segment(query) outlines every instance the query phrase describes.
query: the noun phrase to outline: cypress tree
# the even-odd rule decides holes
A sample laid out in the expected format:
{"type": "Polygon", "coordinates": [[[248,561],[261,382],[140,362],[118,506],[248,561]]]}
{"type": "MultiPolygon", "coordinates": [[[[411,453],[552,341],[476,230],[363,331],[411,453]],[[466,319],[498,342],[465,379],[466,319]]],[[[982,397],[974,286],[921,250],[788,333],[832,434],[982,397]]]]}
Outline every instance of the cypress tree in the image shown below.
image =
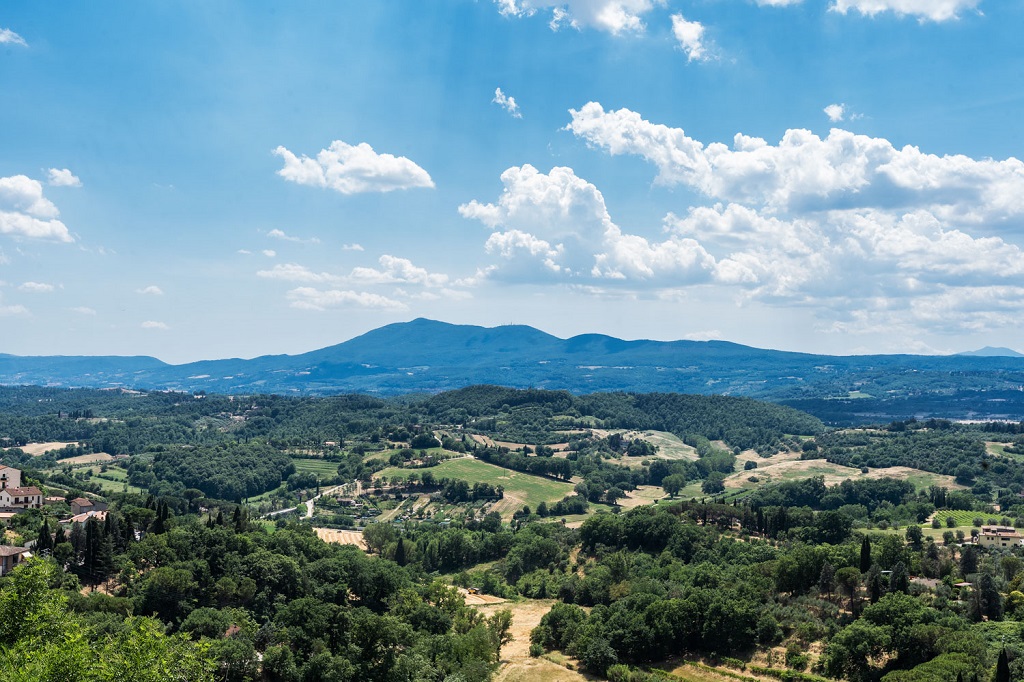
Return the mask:
{"type": "Polygon", "coordinates": [[[894,565],[890,578],[890,592],[901,592],[905,594],[909,592],[909,576],[905,564],[901,561],[894,565]]]}
{"type": "Polygon", "coordinates": [[[53,544],[49,528],[48,521],[45,517],[43,523],[40,529],[37,541],[36,548],[40,553],[52,550],[53,544]]]}
{"type": "Polygon", "coordinates": [[[995,682],[1011,682],[1010,670],[1007,653],[1005,647],[1000,652],[996,668],[995,682]]]}
{"type": "Polygon", "coordinates": [[[405,566],[407,562],[405,545],[403,539],[399,537],[394,556],[395,562],[400,566],[405,566]]]}
{"type": "Polygon", "coordinates": [[[872,562],[871,559],[871,546],[870,541],[867,535],[865,535],[862,541],[860,555],[860,570],[862,574],[868,572],[871,567],[872,562]]]}

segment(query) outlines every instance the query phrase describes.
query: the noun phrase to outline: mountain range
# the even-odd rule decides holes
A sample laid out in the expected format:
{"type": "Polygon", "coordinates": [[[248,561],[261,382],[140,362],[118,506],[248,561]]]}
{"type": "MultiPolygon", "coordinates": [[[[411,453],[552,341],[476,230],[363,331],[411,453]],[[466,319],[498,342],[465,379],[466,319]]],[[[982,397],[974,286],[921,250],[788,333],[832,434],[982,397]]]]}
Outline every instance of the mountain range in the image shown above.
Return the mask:
{"type": "Polygon", "coordinates": [[[587,334],[562,339],[528,326],[513,325],[490,328],[420,319],[381,327],[343,343],[298,355],[273,355],[247,359],[224,359],[173,365],[146,356],[17,356],[0,354],[0,384],[197,391],[238,394],[255,392],[312,395],[358,392],[385,395],[441,391],[481,383],[566,390],[577,393],[604,391],[711,393],[748,396],[796,405],[819,415],[832,411],[874,416],[938,416],[962,418],[1024,419],[1024,356],[1007,349],[989,348],[953,356],[893,355],[833,356],[760,349],[723,341],[629,341],[605,335],[587,334]]]}

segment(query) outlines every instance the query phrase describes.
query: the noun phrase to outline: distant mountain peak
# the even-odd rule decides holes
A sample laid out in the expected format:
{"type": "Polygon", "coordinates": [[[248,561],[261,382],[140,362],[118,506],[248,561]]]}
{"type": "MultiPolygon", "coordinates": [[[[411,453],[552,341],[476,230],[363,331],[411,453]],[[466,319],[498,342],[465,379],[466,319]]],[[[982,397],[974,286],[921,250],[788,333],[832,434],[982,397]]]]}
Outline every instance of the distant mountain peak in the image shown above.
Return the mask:
{"type": "Polygon", "coordinates": [[[1005,347],[995,347],[987,346],[977,350],[958,353],[959,356],[980,357],[1024,357],[1024,354],[1005,347]]]}

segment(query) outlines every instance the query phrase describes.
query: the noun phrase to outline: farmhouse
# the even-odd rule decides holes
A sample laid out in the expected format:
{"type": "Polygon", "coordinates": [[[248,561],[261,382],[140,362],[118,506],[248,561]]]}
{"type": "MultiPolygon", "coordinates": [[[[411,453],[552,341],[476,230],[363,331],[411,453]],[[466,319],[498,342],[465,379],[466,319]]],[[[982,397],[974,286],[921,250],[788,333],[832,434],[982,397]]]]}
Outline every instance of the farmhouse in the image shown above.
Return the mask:
{"type": "Polygon", "coordinates": [[[72,517],[66,519],[62,519],[58,522],[63,526],[69,526],[75,523],[81,523],[83,524],[91,518],[95,518],[99,522],[104,522],[106,519],[107,511],[98,511],[90,510],[72,516],[72,517]]]}
{"type": "Polygon", "coordinates": [[[4,575],[13,569],[17,565],[26,559],[31,558],[32,554],[28,548],[2,545],[0,548],[0,576],[4,575]]]}
{"type": "Polygon", "coordinates": [[[0,465],[0,490],[10,487],[17,488],[21,486],[21,471],[4,465],[0,465]]]}
{"type": "Polygon", "coordinates": [[[983,526],[976,540],[977,544],[985,548],[1006,548],[1024,545],[1024,537],[1015,528],[999,526],[983,526]]]}
{"type": "Polygon", "coordinates": [[[22,487],[22,472],[17,469],[0,464],[0,511],[11,511],[21,509],[38,509],[42,507],[42,492],[35,486],[22,487]]]}
{"type": "Polygon", "coordinates": [[[42,507],[42,492],[36,486],[30,486],[26,487],[8,487],[0,490],[0,509],[38,509],[42,507]]]}

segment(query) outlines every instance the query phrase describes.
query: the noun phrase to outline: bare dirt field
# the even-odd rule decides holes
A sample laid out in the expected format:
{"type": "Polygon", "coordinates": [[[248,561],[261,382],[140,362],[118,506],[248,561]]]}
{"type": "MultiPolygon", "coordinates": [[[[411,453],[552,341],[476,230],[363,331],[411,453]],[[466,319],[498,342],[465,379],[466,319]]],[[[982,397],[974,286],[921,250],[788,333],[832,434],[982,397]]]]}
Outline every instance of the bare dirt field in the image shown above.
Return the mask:
{"type": "Polygon", "coordinates": [[[630,509],[641,506],[652,504],[658,500],[663,498],[667,495],[660,486],[638,486],[636,490],[629,492],[626,497],[619,500],[619,505],[625,509],[630,509]]]}
{"type": "Polygon", "coordinates": [[[43,443],[30,443],[20,448],[23,452],[32,456],[40,456],[52,450],[58,450],[70,445],[78,445],[78,442],[45,442],[43,443]]]}
{"type": "Polygon", "coordinates": [[[349,531],[324,528],[314,528],[318,537],[326,542],[354,545],[364,550],[367,549],[362,537],[362,533],[358,531],[349,531]]]}
{"type": "Polygon", "coordinates": [[[501,655],[502,665],[495,677],[495,682],[581,682],[587,678],[577,672],[568,669],[544,658],[533,658],[529,657],[530,631],[539,624],[541,619],[550,609],[555,600],[527,600],[522,602],[497,604],[477,607],[483,614],[489,616],[498,610],[507,609],[512,612],[513,619],[511,629],[513,640],[502,648],[501,655]]]}
{"type": "Polygon", "coordinates": [[[84,455],[58,460],[61,465],[76,465],[97,463],[108,462],[114,459],[109,453],[94,453],[92,454],[84,455]]]}

